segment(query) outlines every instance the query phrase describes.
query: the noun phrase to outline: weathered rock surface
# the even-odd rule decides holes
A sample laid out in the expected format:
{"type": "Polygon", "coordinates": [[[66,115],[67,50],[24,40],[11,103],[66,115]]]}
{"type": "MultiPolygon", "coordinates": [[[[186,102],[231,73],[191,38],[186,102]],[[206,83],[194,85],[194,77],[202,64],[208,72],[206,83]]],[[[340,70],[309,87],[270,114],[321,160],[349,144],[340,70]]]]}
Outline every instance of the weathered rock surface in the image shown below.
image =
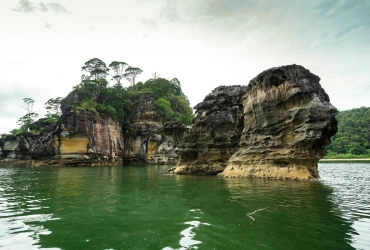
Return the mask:
{"type": "Polygon", "coordinates": [[[43,132],[30,143],[29,152],[32,157],[34,165],[121,165],[125,162],[131,164],[173,164],[178,161],[178,155],[174,152],[175,143],[172,137],[164,133],[161,119],[155,111],[154,99],[150,96],[143,95],[136,111],[136,115],[129,131],[123,132],[120,123],[109,117],[102,117],[97,114],[86,111],[72,112],[72,105],[77,101],[81,101],[81,97],[72,91],[62,102],[61,108],[62,112],[62,117],[57,123],[46,126],[43,132]]]}
{"type": "Polygon", "coordinates": [[[318,176],[317,163],[325,154],[324,146],[330,144],[330,137],[337,132],[337,123],[335,119],[337,111],[330,103],[329,98],[319,83],[320,78],[301,66],[289,65],[266,70],[250,81],[249,86],[222,86],[215,89],[200,103],[195,106],[196,114],[192,126],[187,127],[177,122],[169,122],[163,125],[155,107],[154,98],[149,95],[142,95],[129,129],[122,131],[120,123],[88,111],[72,112],[73,102],[83,100],[76,92],[72,92],[61,102],[62,117],[57,123],[45,125],[42,133],[35,137],[25,134],[0,140],[1,155],[8,160],[29,160],[31,156],[35,165],[98,165],[127,163],[132,164],[177,164],[172,172],[178,174],[218,174],[225,177],[251,177],[285,179],[315,180],[318,176]]]}
{"type": "Polygon", "coordinates": [[[320,78],[301,66],[295,65],[290,65],[266,70],[250,81],[248,87],[223,87],[223,93],[218,87],[201,103],[195,107],[198,114],[193,123],[193,127],[184,138],[184,142],[179,145],[178,152],[181,158],[181,164],[172,172],[177,173],[208,173],[213,174],[219,172],[222,177],[250,177],[288,179],[315,180],[318,176],[317,166],[318,162],[325,154],[324,146],[330,144],[330,137],[337,132],[337,123],[335,116],[338,111],[330,103],[329,97],[319,83],[320,78]]]}
{"type": "Polygon", "coordinates": [[[221,86],[212,91],[202,102],[195,106],[197,116],[194,118],[192,127],[184,133],[183,138],[179,140],[176,152],[180,154],[181,160],[180,164],[173,172],[177,174],[216,174],[223,171],[227,164],[228,159],[240,148],[239,142],[242,131],[244,127],[242,97],[246,93],[247,86],[221,86]]]}
{"type": "Polygon", "coordinates": [[[79,97],[73,92],[62,101],[61,109],[63,113],[61,118],[57,124],[50,125],[47,129],[44,130],[40,136],[32,142],[30,150],[33,159],[37,160],[36,165],[54,164],[61,165],[95,165],[118,164],[122,163],[123,142],[123,138],[121,126],[118,122],[109,117],[105,118],[91,112],[85,111],[77,112],[71,112],[71,107],[74,101],[78,100],[79,97]]]}
{"type": "Polygon", "coordinates": [[[13,161],[22,160],[26,160],[30,159],[29,152],[30,145],[33,140],[34,140],[35,136],[31,134],[27,133],[21,133],[23,134],[15,135],[8,135],[4,138],[0,140],[0,144],[1,158],[5,159],[6,162],[13,161]]]}
{"type": "Polygon", "coordinates": [[[142,95],[136,113],[136,115],[132,124],[131,129],[124,137],[124,151],[123,158],[125,163],[132,164],[173,164],[178,161],[178,155],[174,152],[175,143],[171,135],[166,135],[163,131],[163,125],[161,121],[161,118],[155,110],[154,98],[146,95],[142,95]]]}

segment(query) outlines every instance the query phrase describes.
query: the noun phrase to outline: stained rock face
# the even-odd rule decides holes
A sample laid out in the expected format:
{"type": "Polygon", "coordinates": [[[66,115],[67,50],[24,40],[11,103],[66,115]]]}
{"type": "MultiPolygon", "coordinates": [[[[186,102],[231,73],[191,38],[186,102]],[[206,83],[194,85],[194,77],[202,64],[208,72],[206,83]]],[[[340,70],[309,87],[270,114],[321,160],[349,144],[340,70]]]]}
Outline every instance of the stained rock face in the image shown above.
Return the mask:
{"type": "Polygon", "coordinates": [[[175,143],[171,135],[167,135],[163,133],[163,125],[161,121],[161,118],[156,111],[154,103],[155,99],[149,95],[142,95],[136,111],[136,116],[132,125],[131,131],[124,136],[124,150],[123,159],[125,163],[130,164],[173,164],[178,161],[178,155],[174,152],[175,143]]]}
{"type": "Polygon", "coordinates": [[[243,112],[242,97],[246,92],[247,86],[221,86],[212,91],[202,102],[195,106],[197,114],[193,121],[193,124],[190,130],[184,132],[183,138],[179,140],[176,151],[182,157],[178,167],[173,172],[179,174],[191,174],[195,173],[202,174],[216,174],[223,171],[227,164],[228,159],[239,149],[239,142],[242,131],[244,127],[243,112]]]}
{"type": "MultiPolygon", "coordinates": [[[[81,101],[83,98],[73,91],[61,102],[62,118],[57,122],[49,125],[45,127],[42,133],[29,142],[29,155],[32,156],[33,165],[105,165],[140,164],[175,164],[178,160],[178,156],[174,151],[175,143],[171,135],[166,135],[163,131],[163,125],[159,116],[155,109],[154,98],[147,95],[142,95],[141,100],[136,110],[136,115],[130,129],[123,131],[120,123],[109,117],[102,117],[94,113],[82,110],[77,111],[72,111],[73,104],[77,101],[81,101]]],[[[18,147],[20,139],[18,137],[11,141],[6,142],[6,148],[10,147],[14,148],[18,147]]]]}
{"type": "Polygon", "coordinates": [[[231,87],[225,93],[225,98],[237,101],[225,107],[217,103],[224,98],[217,98],[218,89],[214,90],[202,103],[197,106],[198,114],[191,130],[178,151],[181,156],[182,163],[172,172],[177,173],[206,173],[211,169],[221,172],[220,175],[226,177],[252,177],[286,179],[315,180],[318,176],[317,163],[326,153],[323,146],[330,144],[330,137],[337,132],[337,123],[335,116],[338,111],[330,103],[329,97],[319,83],[320,78],[301,66],[295,65],[290,65],[267,70],[252,79],[247,87],[239,87],[242,91],[243,98],[234,98],[235,90],[231,87]],[[214,99],[214,103],[209,103],[207,98],[214,99]]]}
{"type": "Polygon", "coordinates": [[[32,142],[30,150],[33,159],[40,160],[37,164],[43,165],[47,164],[70,165],[88,164],[93,165],[103,165],[122,162],[122,155],[124,143],[121,126],[118,122],[109,117],[105,118],[91,112],[83,111],[79,113],[71,112],[71,106],[78,96],[73,92],[62,101],[61,109],[63,113],[62,117],[59,121],[43,131],[41,135],[32,142]]]}

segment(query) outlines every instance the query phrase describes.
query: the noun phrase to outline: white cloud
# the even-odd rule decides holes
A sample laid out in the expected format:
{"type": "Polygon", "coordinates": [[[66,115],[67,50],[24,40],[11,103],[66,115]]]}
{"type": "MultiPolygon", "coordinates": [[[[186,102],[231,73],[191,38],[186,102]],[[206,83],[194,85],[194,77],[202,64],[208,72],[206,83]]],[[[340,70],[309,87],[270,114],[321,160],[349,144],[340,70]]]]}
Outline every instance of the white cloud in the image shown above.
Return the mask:
{"type": "Polygon", "coordinates": [[[0,22],[0,33],[4,35],[0,41],[0,84],[1,91],[0,106],[0,116],[9,118],[6,123],[2,122],[0,132],[14,127],[16,121],[23,113],[17,109],[23,97],[33,97],[41,110],[48,98],[67,95],[74,85],[78,84],[81,74],[81,66],[89,59],[97,57],[109,64],[113,60],[124,61],[133,66],[139,67],[144,71],[138,80],[145,81],[155,72],[168,79],[176,77],[180,80],[184,91],[194,106],[216,87],[220,85],[246,84],[259,73],[271,67],[295,63],[303,66],[321,77],[321,84],[329,95],[333,104],[341,110],[362,106],[370,106],[369,91],[370,74],[368,68],[370,61],[370,31],[369,23],[370,1],[305,1],[209,0],[202,1],[138,0],[111,0],[104,4],[100,1],[90,0],[87,5],[85,1],[63,0],[57,2],[21,0],[16,7],[9,0],[0,11],[0,18],[7,22],[0,22]],[[69,12],[73,9],[72,15],[57,15],[69,12]],[[12,116],[14,122],[8,125],[12,116]]]}
{"type": "Polygon", "coordinates": [[[71,13],[64,6],[59,3],[55,2],[46,3],[42,2],[40,2],[36,4],[33,3],[28,0],[19,0],[18,6],[14,8],[12,8],[13,11],[27,13],[40,11],[43,12],[53,11],[55,13],[63,13],[67,14],[71,13]]]}

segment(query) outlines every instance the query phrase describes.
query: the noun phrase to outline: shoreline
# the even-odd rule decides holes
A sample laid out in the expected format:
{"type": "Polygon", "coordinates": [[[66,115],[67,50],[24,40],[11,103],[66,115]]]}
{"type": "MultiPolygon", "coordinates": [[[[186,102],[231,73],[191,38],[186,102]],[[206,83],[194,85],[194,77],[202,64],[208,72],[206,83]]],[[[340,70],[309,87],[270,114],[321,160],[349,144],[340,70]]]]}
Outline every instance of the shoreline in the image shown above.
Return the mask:
{"type": "Polygon", "coordinates": [[[355,158],[351,159],[323,159],[319,160],[319,164],[321,162],[328,162],[343,161],[360,161],[358,162],[365,161],[370,161],[370,158],[355,158]]]}

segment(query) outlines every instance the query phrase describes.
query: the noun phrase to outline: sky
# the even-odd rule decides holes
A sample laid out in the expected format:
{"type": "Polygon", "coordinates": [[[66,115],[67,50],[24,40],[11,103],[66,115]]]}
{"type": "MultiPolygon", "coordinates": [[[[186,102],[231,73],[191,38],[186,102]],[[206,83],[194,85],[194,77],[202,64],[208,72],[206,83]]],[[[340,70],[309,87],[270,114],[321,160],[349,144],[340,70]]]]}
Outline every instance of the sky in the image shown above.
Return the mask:
{"type": "MultiPolygon", "coordinates": [[[[0,0],[0,133],[7,133],[12,129],[20,126],[15,122],[27,112],[22,108],[23,98],[35,99],[34,111],[39,112],[41,117],[45,114],[44,104],[49,98],[64,97],[80,82],[82,73],[81,68],[89,59],[99,58],[108,64],[113,61],[123,61],[144,71],[136,81],[145,81],[151,78],[155,72],[164,78],[171,79],[176,77],[180,80],[183,91],[188,97],[192,107],[202,101],[207,94],[220,85],[247,85],[251,79],[266,69],[283,65],[296,64],[302,65],[321,78],[320,83],[330,97],[332,103],[339,111],[363,106],[370,107],[370,1],[364,0],[190,0],[182,1],[166,0],[0,0]]],[[[123,81],[123,86],[128,88],[129,82],[123,81]]]]}

